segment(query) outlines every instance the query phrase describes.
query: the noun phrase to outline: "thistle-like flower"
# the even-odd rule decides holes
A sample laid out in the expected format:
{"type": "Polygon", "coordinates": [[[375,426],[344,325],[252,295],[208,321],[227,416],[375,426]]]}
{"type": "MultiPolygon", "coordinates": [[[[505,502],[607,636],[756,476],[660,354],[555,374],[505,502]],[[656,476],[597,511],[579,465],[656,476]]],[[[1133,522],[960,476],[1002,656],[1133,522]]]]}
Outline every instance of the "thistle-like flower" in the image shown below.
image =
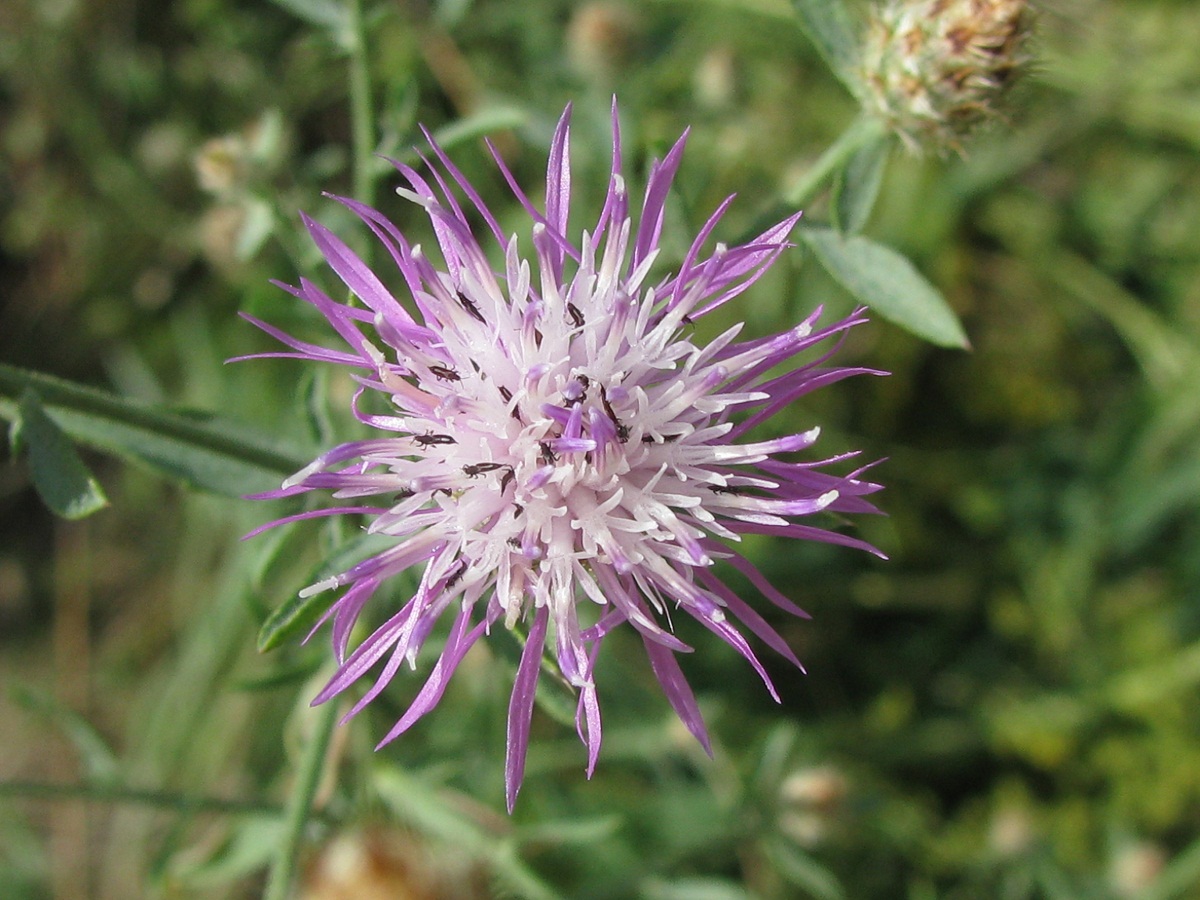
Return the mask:
{"type": "Polygon", "coordinates": [[[936,150],[959,149],[961,140],[982,123],[997,115],[998,101],[1024,60],[1023,47],[1030,20],[1027,0],[887,0],[870,17],[862,53],[862,65],[866,107],[898,134],[913,152],[930,146],[936,150]]]}
{"type": "Polygon", "coordinates": [[[735,619],[798,667],[797,659],[777,632],[713,573],[716,560],[728,560],[778,608],[806,615],[732,547],[744,534],[778,535],[872,549],[858,539],[794,520],[824,511],[870,513],[871,482],[821,470],[835,459],[794,461],[784,458],[813,446],[819,431],[748,440],[753,429],[805,393],[866,369],[824,367],[831,348],[784,372],[780,366],[864,321],[863,310],[830,325],[818,326],[819,310],[784,334],[738,341],[739,324],[702,347],[693,342],[694,322],[746,291],[784,250],[797,213],[743,246],[705,248],[731,197],[706,222],[675,272],[652,281],[667,194],[682,157],[686,134],[651,168],[639,215],[631,216],[614,104],[612,168],[606,198],[595,228],[570,237],[569,108],[553,134],[543,211],[534,206],[494,150],[495,161],[531,220],[532,265],[445,153],[433,142],[432,184],[410,166],[394,163],[408,185],[398,191],[432,219],[440,263],[373,208],[342,198],[388,250],[400,277],[396,293],[332,232],[306,217],[307,228],[327,262],[363,306],[338,303],[306,278],[289,291],[318,308],[349,348],[336,350],[300,341],[257,319],[249,319],[292,349],[277,355],[347,366],[359,385],[353,412],[376,436],[336,446],[286,481],[270,498],[328,489],[338,498],[377,497],[376,505],[329,508],[280,520],[344,513],[370,516],[368,531],[395,539],[389,548],[304,592],[345,589],[326,614],[339,667],[313,703],[326,702],[380,667],[347,718],[378,696],[405,660],[412,665],[439,619],[452,619],[440,656],[410,707],[380,743],[391,742],[435,706],[465,653],[492,627],[521,628],[525,640],[509,704],[506,781],[509,810],[521,784],[539,668],[549,644],[563,676],[578,692],[577,726],[592,772],[599,752],[602,720],[592,672],[605,635],[628,623],[643,641],[653,671],[678,716],[707,750],[710,744],[700,711],[674,655],[691,650],[668,627],[673,610],[690,615],[747,659],[779,699],[735,619]],[[385,580],[413,566],[421,571],[415,595],[352,650],[351,629],[385,580]],[[473,215],[485,222],[503,261],[493,266],[468,223],[473,215]],[[382,395],[384,411],[366,405],[371,394],[382,395]]]}

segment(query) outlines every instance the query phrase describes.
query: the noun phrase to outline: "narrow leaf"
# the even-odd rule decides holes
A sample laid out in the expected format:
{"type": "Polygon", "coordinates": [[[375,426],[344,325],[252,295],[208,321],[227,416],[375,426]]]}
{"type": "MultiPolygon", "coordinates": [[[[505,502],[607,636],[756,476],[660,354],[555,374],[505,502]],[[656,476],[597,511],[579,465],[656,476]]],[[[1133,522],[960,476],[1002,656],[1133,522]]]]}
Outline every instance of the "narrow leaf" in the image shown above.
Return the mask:
{"type": "MultiPolygon", "coordinates": [[[[337,593],[331,590],[304,597],[295,595],[274,609],[259,631],[257,645],[260,652],[270,651],[293,639],[306,635],[337,597],[337,593]]],[[[306,583],[317,583],[335,575],[391,545],[394,541],[380,535],[363,535],[347,544],[319,565],[306,583]]]]}
{"type": "Polygon", "coordinates": [[[45,411],[37,394],[27,389],[21,396],[18,414],[10,431],[14,454],[23,449],[27,453],[32,481],[40,497],[55,514],[68,519],[81,519],[103,509],[108,502],[100,486],[81,459],[69,439],[45,411]]]}
{"type": "Polygon", "coordinates": [[[892,249],[861,236],[844,237],[828,227],[799,228],[796,233],[806,243],[829,274],[856,298],[887,319],[916,335],[940,346],[968,348],[969,343],[958,319],[938,290],[921,275],[908,260],[892,249]]]}
{"type": "Polygon", "coordinates": [[[793,0],[801,26],[820,54],[836,76],[855,94],[859,94],[860,78],[858,74],[859,62],[859,44],[855,28],[849,13],[842,0],[793,0]]]}
{"type": "Polygon", "coordinates": [[[276,5],[285,9],[310,24],[328,29],[333,34],[340,35],[347,29],[349,18],[345,5],[331,0],[272,0],[276,5]]]}
{"type": "Polygon", "coordinates": [[[838,175],[835,185],[832,211],[836,227],[843,235],[854,235],[862,230],[869,219],[880,191],[891,144],[891,140],[882,135],[877,135],[874,140],[859,148],[848,161],[845,167],[838,175]]]}
{"type": "Polygon", "coordinates": [[[430,783],[431,779],[407,773],[393,766],[378,765],[372,773],[370,784],[382,803],[395,817],[421,834],[449,845],[461,856],[483,863],[498,882],[503,896],[517,896],[530,900],[562,900],[560,895],[520,859],[512,842],[501,838],[495,831],[487,829],[459,810],[465,809],[463,798],[430,783]]]}
{"type": "Polygon", "coordinates": [[[10,695],[16,704],[44,720],[70,741],[78,755],[85,773],[89,781],[98,784],[112,784],[120,772],[116,756],[105,740],[83,716],[68,707],[52,696],[24,685],[13,685],[10,695]]]}
{"type": "Polygon", "coordinates": [[[189,416],[164,411],[148,405],[54,377],[0,364],[0,416],[12,419],[17,417],[16,400],[32,388],[61,430],[78,442],[141,464],[177,482],[228,496],[237,496],[278,487],[281,479],[301,469],[308,461],[302,454],[292,454],[275,439],[252,433],[244,427],[208,414],[189,416]]]}

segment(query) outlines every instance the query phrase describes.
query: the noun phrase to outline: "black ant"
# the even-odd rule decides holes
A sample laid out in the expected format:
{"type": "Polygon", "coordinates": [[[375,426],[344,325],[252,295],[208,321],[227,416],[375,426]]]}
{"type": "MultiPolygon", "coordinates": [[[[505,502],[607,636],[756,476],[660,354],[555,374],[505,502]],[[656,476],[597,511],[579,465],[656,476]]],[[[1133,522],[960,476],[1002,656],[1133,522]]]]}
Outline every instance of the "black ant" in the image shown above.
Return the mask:
{"type": "Polygon", "coordinates": [[[540,441],[539,445],[541,453],[541,461],[547,465],[553,465],[557,460],[557,456],[553,451],[548,441],[540,441]]]}

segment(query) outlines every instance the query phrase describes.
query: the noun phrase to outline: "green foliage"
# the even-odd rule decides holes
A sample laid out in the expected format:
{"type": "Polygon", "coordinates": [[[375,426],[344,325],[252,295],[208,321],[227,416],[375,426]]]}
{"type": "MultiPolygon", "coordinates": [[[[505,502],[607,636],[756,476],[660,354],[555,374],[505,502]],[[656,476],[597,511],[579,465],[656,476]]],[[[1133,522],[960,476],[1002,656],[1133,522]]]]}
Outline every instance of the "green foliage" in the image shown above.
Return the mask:
{"type": "MultiPolygon", "coordinates": [[[[451,896],[711,898],[1189,898],[1200,889],[1200,380],[1200,226],[1198,9],[1185,3],[1084,1],[1044,12],[1012,113],[953,159],[912,159],[855,105],[859,3],[717,0],[703,4],[480,0],[421,4],[320,0],[55,3],[15,0],[1,15],[0,213],[0,415],[17,424],[19,453],[0,476],[0,681],[27,686],[0,697],[0,894],[19,896],[261,897],[268,866],[312,890],[329,857],[362,859],[396,896],[405,878],[451,896]],[[839,549],[747,541],[745,549],[813,622],[767,614],[808,667],[805,678],[769,662],[785,702],[775,707],[738,655],[675,623],[699,651],[682,662],[715,738],[711,761],[670,714],[635,638],[613,635],[598,666],[606,743],[589,782],[568,686],[544,679],[522,795],[512,819],[501,812],[507,694],[521,642],[505,631],[474,649],[435,712],[378,754],[373,747],[415,696],[431,663],[422,658],[347,726],[323,732],[346,708],[308,709],[328,672],[326,632],[297,645],[335,594],[297,595],[374,540],[305,521],[238,543],[238,534],[301,507],[229,499],[278,486],[320,447],[355,436],[349,379],[273,359],[223,366],[224,359],[278,348],[236,315],[242,310],[309,338],[323,334],[315,313],[268,283],[308,276],[336,290],[297,223],[302,208],[365,250],[368,235],[322,191],[374,199],[415,240],[429,240],[420,216],[394,196],[392,168],[374,152],[417,163],[421,122],[436,134],[505,225],[527,222],[480,145],[487,135],[535,193],[553,120],[573,101],[574,215],[594,215],[607,171],[609,101],[619,95],[631,192],[643,187],[648,161],[688,124],[694,128],[668,216],[664,266],[680,260],[689,234],[729,192],[740,195],[714,237],[733,241],[784,208],[805,207],[794,250],[751,292],[699,327],[721,330],[741,318],[759,335],[792,324],[819,302],[837,313],[866,302],[876,321],[847,340],[841,359],[894,374],[845,382],[780,415],[780,430],[822,424],[830,453],[866,446],[888,516],[858,526],[892,558],[886,564],[839,549]]],[[[397,585],[372,608],[380,622],[413,586],[397,585]]],[[[729,581],[761,610],[752,585],[729,581]]]]}

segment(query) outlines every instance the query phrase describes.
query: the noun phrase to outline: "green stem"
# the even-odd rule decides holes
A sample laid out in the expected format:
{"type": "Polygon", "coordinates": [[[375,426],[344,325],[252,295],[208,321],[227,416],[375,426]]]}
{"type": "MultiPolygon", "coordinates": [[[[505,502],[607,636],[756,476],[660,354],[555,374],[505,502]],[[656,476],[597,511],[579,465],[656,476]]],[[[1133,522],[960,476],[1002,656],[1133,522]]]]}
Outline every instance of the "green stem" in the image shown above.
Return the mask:
{"type": "Polygon", "coordinates": [[[286,900],[294,880],[296,865],[307,824],[313,816],[312,806],[324,765],[332,733],[337,720],[338,704],[332,701],[323,705],[319,710],[309,742],[303,751],[298,772],[285,811],[285,831],[270,868],[264,900],[286,900]]]}
{"type": "MultiPolygon", "coordinates": [[[[46,407],[87,416],[91,419],[116,422],[134,430],[192,445],[228,459],[275,474],[290,475],[306,461],[249,442],[243,437],[230,434],[221,424],[210,424],[184,416],[165,412],[152,406],[42,373],[0,363],[0,400],[16,401],[27,390],[33,389],[46,407]]],[[[64,427],[72,436],[93,443],[103,450],[114,450],[97,440],[88,440],[88,436],[73,433],[74,427],[64,427]]],[[[9,418],[13,411],[0,404],[0,417],[9,418]]]]}
{"type": "Polygon", "coordinates": [[[376,148],[376,129],[372,97],[366,33],[361,0],[350,0],[349,7],[350,53],[349,78],[352,151],[352,173],[353,197],[366,205],[373,205],[375,192],[374,155],[376,148]]]}
{"type": "Polygon", "coordinates": [[[22,797],[49,800],[77,800],[89,802],[134,805],[184,813],[207,813],[231,815],[250,815],[279,816],[283,810],[278,804],[265,801],[237,800],[110,784],[79,783],[71,784],[13,780],[0,782],[0,797],[22,797]]]}
{"type": "Polygon", "coordinates": [[[802,207],[812,200],[828,180],[836,174],[858,150],[880,137],[883,133],[883,125],[873,118],[858,117],[822,155],[799,182],[784,195],[784,203],[791,208],[802,207]]]}

